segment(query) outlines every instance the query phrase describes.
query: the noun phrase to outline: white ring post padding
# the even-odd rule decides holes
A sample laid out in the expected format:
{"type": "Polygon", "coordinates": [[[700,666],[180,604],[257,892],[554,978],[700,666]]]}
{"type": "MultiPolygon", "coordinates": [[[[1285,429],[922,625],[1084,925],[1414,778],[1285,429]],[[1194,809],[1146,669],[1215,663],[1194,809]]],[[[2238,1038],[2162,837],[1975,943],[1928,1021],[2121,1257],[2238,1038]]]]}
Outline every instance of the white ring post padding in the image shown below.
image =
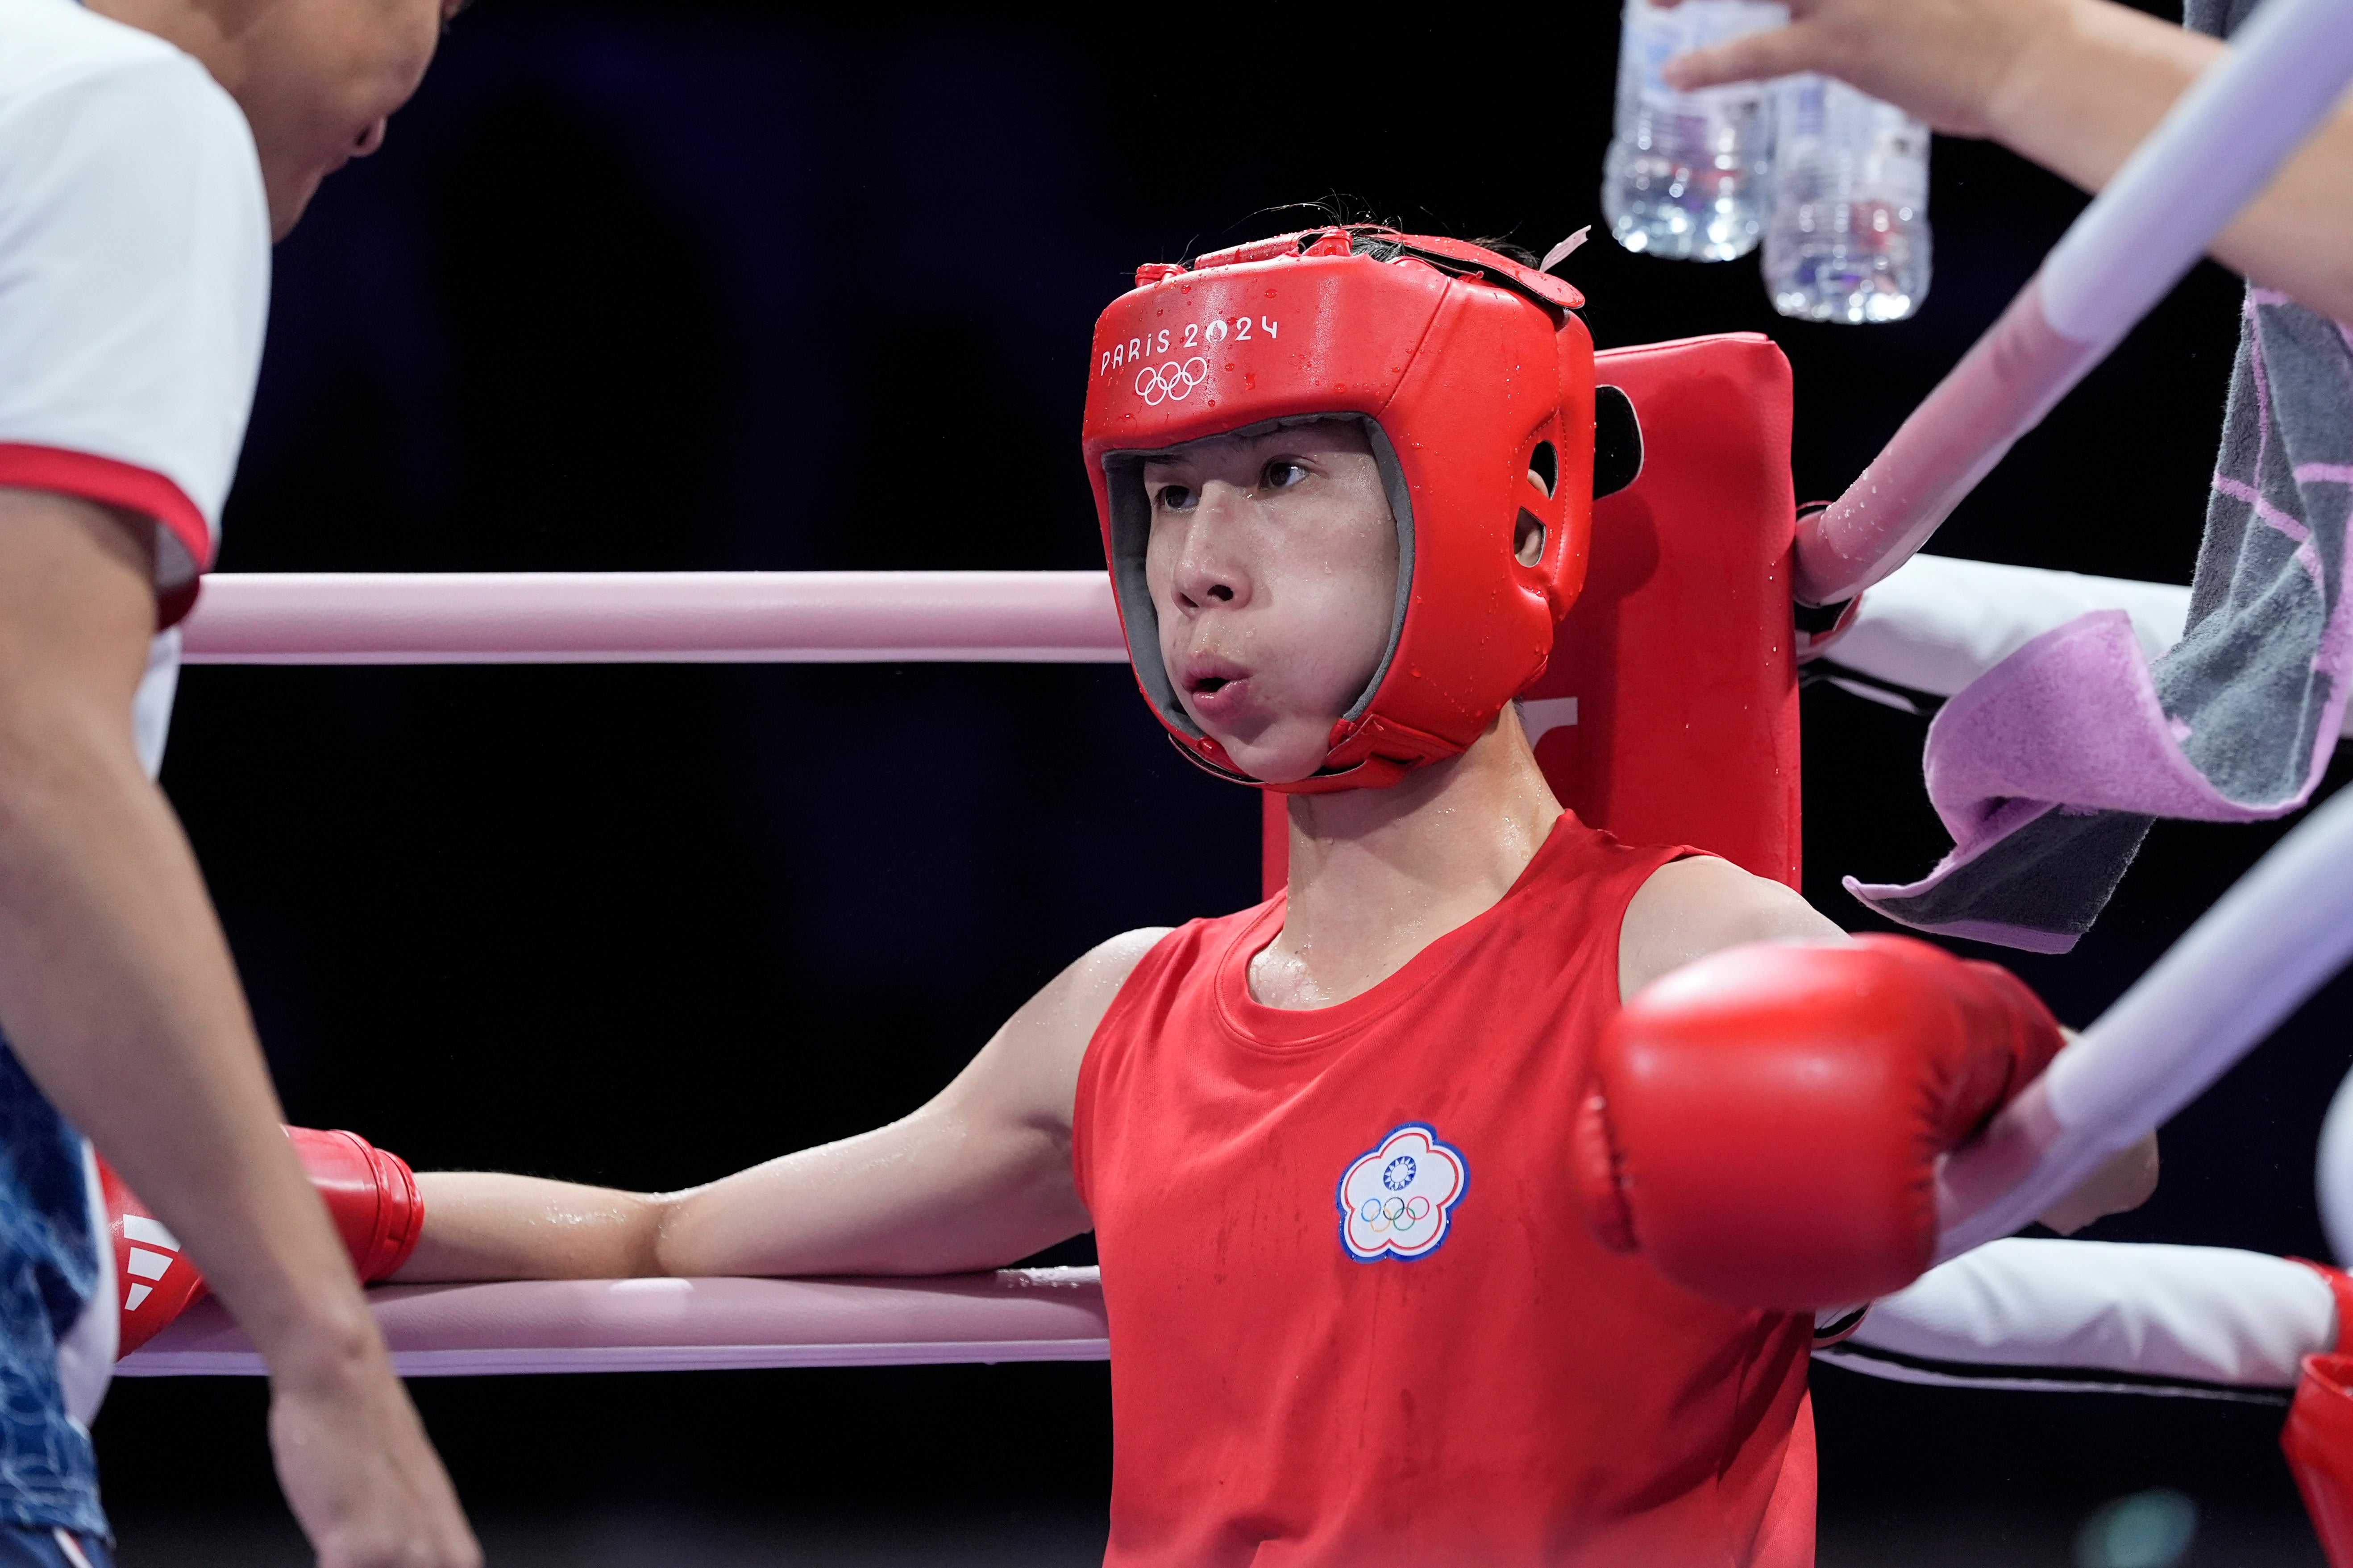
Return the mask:
{"type": "Polygon", "coordinates": [[[1096,572],[333,574],[215,574],[206,577],[197,605],[184,625],[184,658],[192,664],[467,664],[613,662],[889,662],[910,661],[1124,662],[1127,657],[1108,576],[1096,572]]]}
{"type": "Polygon", "coordinates": [[[2333,107],[2353,69],[2353,6],[2343,0],[2268,0],[2234,37],[2229,53],[2199,78],[2070,228],[2002,316],[1910,416],[1881,454],[1828,510],[1800,525],[1794,584],[1800,601],[1819,605],[1843,601],[1885,576],[1920,547],[1989,469],[2172,287],[2333,107]]]}
{"type": "Polygon", "coordinates": [[[2240,1059],[2353,956],[2353,792],[2344,792],[2314,812],[2258,863],[2037,1080],[1999,1114],[1981,1137],[1947,1158],[1939,1177],[1939,1261],[2019,1229],[2119,1152],[2168,1120],[2240,1059]]]}
{"type": "Polygon", "coordinates": [[[2353,1073],[2349,1073],[2330,1103],[2319,1140],[2316,1181],[2320,1215],[2334,1256],[2341,1266],[2353,1258],[2353,1073]]]}
{"type": "MultiPolygon", "coordinates": [[[[369,1290],[370,1303],[402,1376],[1099,1360],[1108,1357],[1107,1328],[1097,1270],[1089,1268],[1002,1270],[995,1273],[901,1279],[646,1279],[381,1287],[369,1290]]],[[[114,1368],[119,1376],[263,1375],[262,1359],[216,1300],[206,1299],[114,1368]]]]}

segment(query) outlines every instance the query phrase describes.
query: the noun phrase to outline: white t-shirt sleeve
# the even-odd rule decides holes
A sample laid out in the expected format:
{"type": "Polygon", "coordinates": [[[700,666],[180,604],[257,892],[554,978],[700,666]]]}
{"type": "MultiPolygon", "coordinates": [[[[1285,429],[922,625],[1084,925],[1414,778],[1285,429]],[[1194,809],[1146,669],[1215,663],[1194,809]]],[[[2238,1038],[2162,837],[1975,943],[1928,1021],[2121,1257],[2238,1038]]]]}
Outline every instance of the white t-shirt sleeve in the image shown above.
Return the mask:
{"type": "Polygon", "coordinates": [[[2336,1293],[2317,1270],[2292,1260],[2228,1248],[2015,1238],[1990,1243],[1931,1270],[1905,1290],[1874,1303],[1851,1338],[1816,1353],[1832,1364],[1894,1380],[1962,1386],[2054,1391],[2107,1391],[2224,1398],[2259,1397],[2295,1385],[2303,1356],[2335,1350],[2339,1332],[2336,1293]]]}
{"type": "Polygon", "coordinates": [[[185,598],[215,553],[219,521],[248,416],[267,316],[270,239],[266,199],[250,133],[237,105],[192,58],[152,38],[81,13],[69,25],[84,30],[0,72],[0,485],[67,493],[153,518],[158,528],[158,592],[166,606],[185,598]]]}

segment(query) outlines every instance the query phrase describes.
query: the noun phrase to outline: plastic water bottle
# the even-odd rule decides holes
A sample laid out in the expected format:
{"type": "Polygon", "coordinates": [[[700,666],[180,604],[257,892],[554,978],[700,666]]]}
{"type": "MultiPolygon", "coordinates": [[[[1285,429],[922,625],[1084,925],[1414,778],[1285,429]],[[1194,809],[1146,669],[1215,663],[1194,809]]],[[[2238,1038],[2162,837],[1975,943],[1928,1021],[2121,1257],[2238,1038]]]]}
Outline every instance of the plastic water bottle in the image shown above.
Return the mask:
{"type": "Polygon", "coordinates": [[[1806,74],[1782,79],[1774,85],[1775,151],[1774,195],[1764,243],[1763,268],[1768,291],[1781,314],[1802,319],[1860,324],[1894,321],[1912,315],[1929,290],[1932,240],[1927,217],[1929,130],[1901,110],[1835,79],[1806,74]]]}
{"type": "Polygon", "coordinates": [[[1665,10],[1641,0],[1625,0],[1613,140],[1606,156],[1602,205],[1614,237],[1626,249],[1678,258],[1726,261],[1755,247],[1762,231],[1771,160],[1770,89],[1754,81],[1680,92],[1661,77],[1663,65],[1676,55],[1786,24],[1787,5],[1751,0],[1692,0],[1665,10]]]}

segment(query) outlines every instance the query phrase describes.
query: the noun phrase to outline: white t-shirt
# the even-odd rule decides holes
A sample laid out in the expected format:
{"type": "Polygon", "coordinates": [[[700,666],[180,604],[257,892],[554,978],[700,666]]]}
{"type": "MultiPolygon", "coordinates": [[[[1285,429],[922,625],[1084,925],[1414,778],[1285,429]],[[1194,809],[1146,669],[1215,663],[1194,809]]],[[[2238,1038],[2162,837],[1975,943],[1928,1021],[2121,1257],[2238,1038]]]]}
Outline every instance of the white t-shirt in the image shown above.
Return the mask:
{"type": "MultiPolygon", "coordinates": [[[[70,0],[0,0],[0,485],[69,494],[154,519],[160,625],[185,614],[198,574],[210,565],[251,402],[268,312],[270,233],[266,197],[250,132],[238,107],[195,59],[154,37],[90,13],[70,0]]],[[[175,663],[175,638],[159,646],[139,708],[142,753],[156,762],[175,663]]]]}

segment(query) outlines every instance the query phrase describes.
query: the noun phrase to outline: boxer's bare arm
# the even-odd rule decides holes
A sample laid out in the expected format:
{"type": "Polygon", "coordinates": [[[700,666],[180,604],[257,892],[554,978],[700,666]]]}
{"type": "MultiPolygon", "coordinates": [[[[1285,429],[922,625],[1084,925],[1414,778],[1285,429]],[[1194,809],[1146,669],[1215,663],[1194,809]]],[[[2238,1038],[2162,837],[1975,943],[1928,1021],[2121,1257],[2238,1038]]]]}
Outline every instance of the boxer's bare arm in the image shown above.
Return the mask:
{"type": "MultiPolygon", "coordinates": [[[[1652,875],[1629,905],[1620,933],[1620,996],[1630,997],[1662,975],[1722,948],[1759,941],[1842,942],[1847,934],[1785,885],[1752,875],[1721,858],[1696,857],[1671,863],[1652,875]]],[[[2155,1193],[2159,1169],[2158,1141],[2153,1133],[2123,1152],[2040,1218],[2061,1235],[2070,1234],[2101,1217],[2137,1207],[2155,1193]]]]}
{"type": "MultiPolygon", "coordinates": [[[[2110,0],[1793,0],[1794,25],[1686,56],[1669,73],[1688,86],[1803,71],[1825,71],[1905,107],[1942,132],[1992,138],[2089,190],[2100,190],[2196,76],[2221,55],[2223,44],[2110,0]]],[[[2338,320],[2353,320],[2353,110],[2342,104],[2216,241],[2211,253],[2221,264],[2338,320]]]]}
{"type": "Polygon", "coordinates": [[[1092,1226],[1071,1174],[1071,1131],[1080,1064],[1096,1026],[1135,964],[1165,931],[1145,929],[1113,939],[1077,960],[1018,1011],[947,1088],[908,1117],[867,1133],[783,1156],[699,1188],[651,1195],[495,1173],[427,1173],[417,1177],[427,1215],[422,1240],[396,1280],[724,1275],[924,1274],[997,1268],[1092,1226]]]}
{"type": "Polygon", "coordinates": [[[40,492],[0,489],[0,1024],[31,1079],[102,1151],[180,1237],[264,1355],[272,1377],[271,1430],[288,1497],[329,1563],[479,1563],[448,1485],[392,1371],[342,1247],[280,1127],[281,1117],[219,926],[178,823],[135,756],[130,716],[153,625],[153,524],[128,525],[92,504],[40,492]]]}

